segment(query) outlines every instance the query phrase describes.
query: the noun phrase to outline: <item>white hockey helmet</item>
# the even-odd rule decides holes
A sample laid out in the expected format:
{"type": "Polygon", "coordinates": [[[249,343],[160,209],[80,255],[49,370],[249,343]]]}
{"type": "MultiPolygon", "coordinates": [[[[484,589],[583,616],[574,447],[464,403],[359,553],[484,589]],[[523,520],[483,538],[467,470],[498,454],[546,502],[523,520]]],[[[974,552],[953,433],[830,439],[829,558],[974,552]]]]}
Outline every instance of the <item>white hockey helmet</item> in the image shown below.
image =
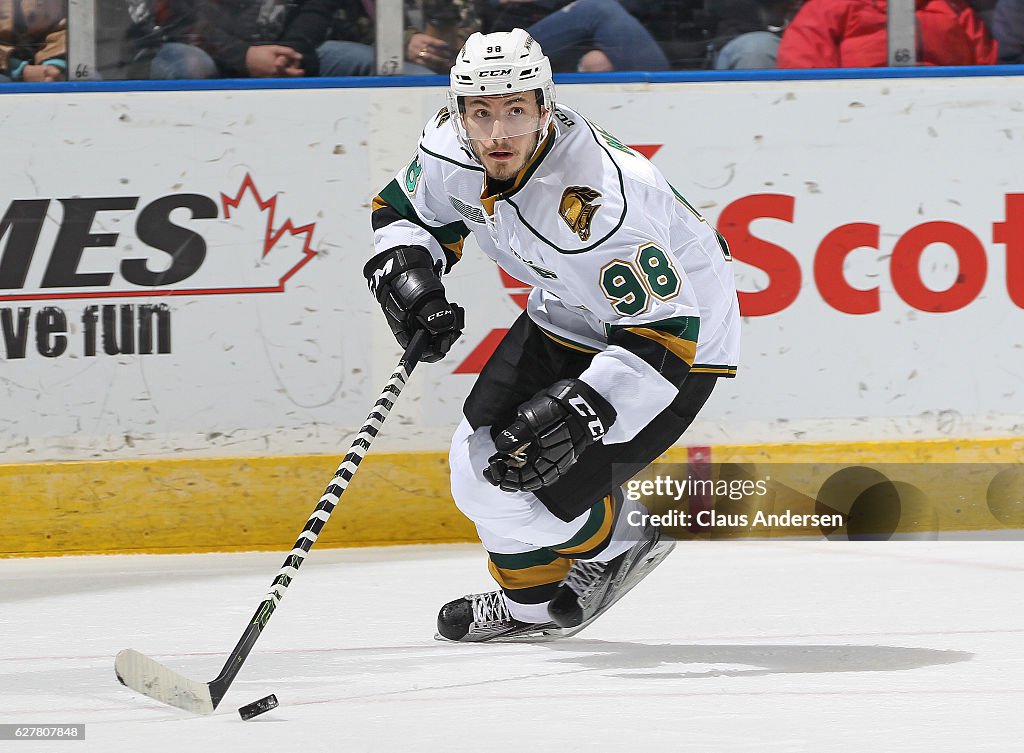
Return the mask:
{"type": "Polygon", "coordinates": [[[465,110],[461,100],[468,96],[496,96],[539,90],[538,103],[542,109],[542,119],[531,130],[545,131],[550,123],[555,104],[551,65],[540,46],[525,30],[516,28],[511,31],[485,34],[477,32],[470,36],[457,56],[450,73],[449,108],[451,119],[461,143],[468,148],[470,140],[460,115],[465,110]]]}

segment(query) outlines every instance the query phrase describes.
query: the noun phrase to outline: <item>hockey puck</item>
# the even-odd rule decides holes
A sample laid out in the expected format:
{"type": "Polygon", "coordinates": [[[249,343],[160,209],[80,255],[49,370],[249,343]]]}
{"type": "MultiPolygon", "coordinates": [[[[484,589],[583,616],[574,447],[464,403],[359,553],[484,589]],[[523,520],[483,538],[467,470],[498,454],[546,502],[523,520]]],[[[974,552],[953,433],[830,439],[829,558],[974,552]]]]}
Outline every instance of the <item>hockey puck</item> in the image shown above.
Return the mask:
{"type": "Polygon", "coordinates": [[[240,715],[243,720],[249,720],[278,706],[278,701],[275,694],[271,694],[259,700],[238,709],[240,715]]]}

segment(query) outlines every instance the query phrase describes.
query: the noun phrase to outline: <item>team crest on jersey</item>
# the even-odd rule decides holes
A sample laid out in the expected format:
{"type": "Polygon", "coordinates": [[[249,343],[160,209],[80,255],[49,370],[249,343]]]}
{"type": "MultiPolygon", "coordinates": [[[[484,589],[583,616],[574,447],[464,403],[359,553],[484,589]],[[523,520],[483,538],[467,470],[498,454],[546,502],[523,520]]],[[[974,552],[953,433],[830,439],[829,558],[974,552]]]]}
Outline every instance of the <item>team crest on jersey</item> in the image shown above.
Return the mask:
{"type": "Polygon", "coordinates": [[[439,111],[436,116],[437,122],[435,127],[440,128],[450,119],[450,113],[447,107],[442,107],[439,111]]]}
{"type": "Polygon", "coordinates": [[[573,232],[579,236],[582,241],[587,241],[591,233],[591,224],[593,216],[601,206],[591,203],[602,195],[595,190],[585,186],[570,186],[563,193],[559,206],[559,214],[573,232]]]}

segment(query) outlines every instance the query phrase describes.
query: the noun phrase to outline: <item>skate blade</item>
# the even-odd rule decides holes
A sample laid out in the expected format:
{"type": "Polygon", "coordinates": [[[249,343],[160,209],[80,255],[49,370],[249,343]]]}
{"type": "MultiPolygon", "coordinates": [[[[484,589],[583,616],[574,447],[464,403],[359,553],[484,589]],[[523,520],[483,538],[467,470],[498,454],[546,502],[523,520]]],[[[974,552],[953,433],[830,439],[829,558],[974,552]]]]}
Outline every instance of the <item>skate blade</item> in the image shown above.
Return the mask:
{"type": "Polygon", "coordinates": [[[592,623],[627,593],[663,561],[674,548],[676,544],[675,540],[662,536],[643,557],[641,562],[634,566],[615,592],[615,596],[600,607],[591,618],[574,627],[561,628],[554,625],[539,630],[508,635],[501,635],[478,641],[453,641],[435,632],[434,639],[441,642],[466,644],[475,643],[543,643],[574,636],[592,623]]]}
{"type": "Polygon", "coordinates": [[[512,635],[501,635],[483,640],[471,641],[457,641],[446,638],[438,633],[435,633],[434,640],[446,643],[467,644],[496,643],[537,643],[553,641],[564,637],[565,630],[556,626],[535,631],[519,633],[512,635]]]}
{"type": "Polygon", "coordinates": [[[616,589],[612,597],[606,602],[588,619],[577,626],[568,628],[561,628],[561,638],[574,636],[592,623],[612,606],[641,581],[662,562],[675,547],[676,541],[662,536],[643,557],[641,562],[632,568],[620,585],[616,589]]]}

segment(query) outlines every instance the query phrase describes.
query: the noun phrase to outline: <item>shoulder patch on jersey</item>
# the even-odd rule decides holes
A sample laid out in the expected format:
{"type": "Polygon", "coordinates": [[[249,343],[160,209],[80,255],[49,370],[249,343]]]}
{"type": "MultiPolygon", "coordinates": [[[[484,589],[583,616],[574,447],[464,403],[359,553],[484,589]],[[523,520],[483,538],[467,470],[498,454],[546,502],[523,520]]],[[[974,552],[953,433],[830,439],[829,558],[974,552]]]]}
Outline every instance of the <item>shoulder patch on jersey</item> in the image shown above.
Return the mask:
{"type": "Polygon", "coordinates": [[[440,128],[449,121],[451,115],[449,109],[446,107],[442,107],[435,116],[436,120],[436,127],[440,128]]]}
{"type": "Polygon", "coordinates": [[[481,224],[485,224],[485,217],[483,211],[479,208],[467,204],[456,197],[449,195],[449,199],[452,206],[462,215],[473,222],[481,224]]]}
{"type": "Polygon", "coordinates": [[[601,196],[599,192],[586,186],[569,186],[563,193],[559,204],[558,213],[573,232],[579,236],[582,241],[587,241],[591,233],[591,224],[593,216],[601,205],[592,204],[593,201],[601,196]]]}
{"type": "Polygon", "coordinates": [[[404,177],[404,186],[408,194],[414,195],[418,186],[422,173],[422,167],[418,154],[409,166],[404,177]]]}

